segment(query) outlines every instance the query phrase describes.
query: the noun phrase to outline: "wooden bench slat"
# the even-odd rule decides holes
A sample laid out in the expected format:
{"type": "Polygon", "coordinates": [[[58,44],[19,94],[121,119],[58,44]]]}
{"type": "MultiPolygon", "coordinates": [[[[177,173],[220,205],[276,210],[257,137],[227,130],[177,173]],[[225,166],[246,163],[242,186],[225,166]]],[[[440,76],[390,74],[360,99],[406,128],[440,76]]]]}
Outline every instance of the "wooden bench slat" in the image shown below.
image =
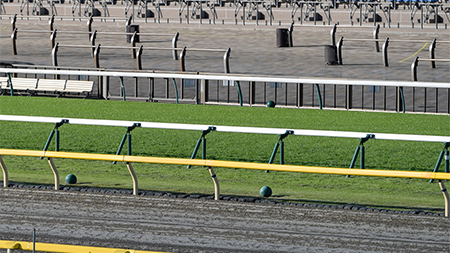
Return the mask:
{"type": "Polygon", "coordinates": [[[14,90],[26,90],[35,91],[37,86],[37,83],[38,79],[24,78],[13,78],[11,79],[12,85],[14,90]]]}
{"type": "Polygon", "coordinates": [[[39,79],[37,87],[38,92],[39,91],[45,91],[60,92],[64,90],[66,82],[66,80],[62,80],[44,79],[39,79]]]}
{"type": "Polygon", "coordinates": [[[93,88],[93,81],[89,81],[71,80],[67,80],[65,89],[63,90],[66,92],[73,92],[82,93],[84,92],[91,93],[93,88]]]}

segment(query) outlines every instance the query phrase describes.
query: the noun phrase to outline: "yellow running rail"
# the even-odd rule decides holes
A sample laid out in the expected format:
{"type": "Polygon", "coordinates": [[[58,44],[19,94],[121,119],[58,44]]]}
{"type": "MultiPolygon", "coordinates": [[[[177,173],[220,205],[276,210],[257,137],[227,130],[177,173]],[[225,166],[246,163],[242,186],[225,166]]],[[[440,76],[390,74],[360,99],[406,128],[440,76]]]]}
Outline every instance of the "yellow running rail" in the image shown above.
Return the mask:
{"type": "Polygon", "coordinates": [[[176,158],[151,157],[101,154],[47,151],[21,150],[17,149],[0,149],[0,164],[2,168],[4,177],[4,186],[7,187],[8,175],[6,166],[1,155],[16,156],[43,157],[49,159],[49,163],[55,176],[55,189],[59,190],[59,181],[57,169],[52,160],[54,158],[78,159],[122,162],[126,163],[133,181],[133,191],[135,196],[137,193],[137,178],[131,166],[131,163],[143,163],[164,164],[204,166],[209,168],[215,187],[215,198],[217,201],[220,197],[218,180],[214,172],[213,167],[248,169],[292,172],[326,174],[383,177],[409,178],[424,179],[431,179],[440,180],[440,185],[446,202],[445,206],[446,214],[448,214],[449,206],[448,193],[442,180],[450,180],[450,173],[415,171],[382,170],[364,169],[355,169],[307,166],[258,163],[228,161],[216,160],[208,160],[176,158]]]}
{"type": "MultiPolygon", "coordinates": [[[[129,249],[109,248],[95,247],[85,246],[67,245],[61,244],[41,243],[35,242],[35,251],[45,252],[66,253],[168,253],[166,252],[146,251],[129,249]]],[[[12,241],[0,240],[0,249],[7,249],[9,253],[11,249],[32,251],[33,249],[33,242],[16,241],[12,241]]]]}

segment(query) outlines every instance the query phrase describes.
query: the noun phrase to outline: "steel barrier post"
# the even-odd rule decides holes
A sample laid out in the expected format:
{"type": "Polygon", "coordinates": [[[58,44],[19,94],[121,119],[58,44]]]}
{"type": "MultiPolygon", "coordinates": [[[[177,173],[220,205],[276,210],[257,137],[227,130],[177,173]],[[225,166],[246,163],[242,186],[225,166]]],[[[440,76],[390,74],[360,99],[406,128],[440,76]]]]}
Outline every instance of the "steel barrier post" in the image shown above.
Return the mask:
{"type": "Polygon", "coordinates": [[[388,56],[388,50],[389,42],[389,38],[386,38],[386,39],[382,47],[383,57],[383,63],[385,67],[389,67],[388,56]]]}
{"type": "Polygon", "coordinates": [[[349,167],[350,169],[354,167],[358,155],[361,151],[360,160],[360,168],[363,169],[365,168],[365,150],[364,143],[368,141],[369,139],[374,138],[375,138],[375,135],[371,134],[367,134],[366,137],[362,138],[360,138],[360,142],[356,149],[350,165],[349,167]]]}
{"type": "Polygon", "coordinates": [[[126,101],[126,95],[123,79],[123,77],[119,77],[120,81],[121,89],[121,94],[123,97],[123,101],[126,101]]]}
{"type": "Polygon", "coordinates": [[[185,59],[186,51],[186,47],[184,47],[181,52],[179,56],[180,66],[180,71],[183,72],[185,71],[185,59]]]}
{"type": "Polygon", "coordinates": [[[10,87],[10,92],[11,94],[9,95],[14,96],[13,85],[11,75],[11,73],[7,73],[9,83],[10,87]]]}
{"type": "MultiPolygon", "coordinates": [[[[432,43],[430,44],[429,51],[430,55],[430,59],[435,59],[435,51],[436,43],[436,39],[433,39],[432,43]]],[[[436,68],[436,66],[435,61],[430,61],[431,67],[432,68],[436,68]]],[[[437,21],[436,22],[437,24],[437,21]]]]}
{"type": "Polygon", "coordinates": [[[57,169],[54,163],[52,158],[48,158],[48,162],[51,168],[54,175],[54,179],[55,185],[54,189],[57,190],[59,190],[60,183],[59,178],[59,174],[57,169]]]}
{"type": "Polygon", "coordinates": [[[142,62],[141,58],[142,60],[143,49],[143,45],[141,45],[138,50],[136,55],[137,69],[138,70],[142,70],[142,62]]]}
{"type": "MultiPolygon", "coordinates": [[[[373,32],[373,37],[375,41],[375,48],[376,52],[380,52],[378,38],[379,40],[379,36],[378,36],[380,28],[380,27],[379,23],[375,28],[373,32]]],[[[375,18],[374,19],[375,21],[375,18]]]]}
{"type": "Polygon", "coordinates": [[[228,48],[225,53],[223,57],[224,65],[224,73],[230,73],[229,59],[231,51],[231,48],[228,48]]]}
{"type": "Polygon", "coordinates": [[[92,57],[94,57],[95,45],[96,38],[97,34],[97,30],[93,30],[95,31],[90,35],[90,39],[91,45],[92,46],[91,51],[92,57]]]}
{"type": "Polygon", "coordinates": [[[62,122],[55,123],[55,127],[54,128],[51,132],[44,147],[43,151],[47,151],[51,141],[54,135],[56,134],[55,143],[55,151],[59,151],[60,144],[59,131],[59,127],[61,127],[64,123],[68,123],[70,122],[66,119],[64,119],[60,121],[62,122]]]}
{"type": "Polygon", "coordinates": [[[173,58],[174,60],[178,60],[178,56],[177,51],[175,48],[177,48],[177,44],[179,36],[179,33],[177,32],[172,39],[172,48],[174,48],[173,52],[172,50],[173,58]]]}
{"type": "Polygon", "coordinates": [[[293,35],[292,37],[294,27],[294,23],[293,21],[288,29],[288,37],[289,47],[293,47],[293,35]]]}
{"type": "MultiPolygon", "coordinates": [[[[128,137],[128,149],[127,154],[131,156],[132,152],[132,148],[131,146],[132,142],[131,141],[131,131],[135,129],[136,127],[140,127],[141,125],[141,123],[134,123],[132,126],[128,127],[127,126],[127,131],[124,135],[120,144],[117,153],[116,151],[116,155],[119,155],[121,152],[126,140],[127,140],[128,137]]],[[[113,164],[115,164],[118,162],[114,161],[113,164]]]]}
{"type": "Polygon", "coordinates": [[[13,32],[17,29],[16,28],[17,14],[14,14],[13,18],[11,20],[11,32],[13,32]]]}
{"type": "Polygon", "coordinates": [[[338,62],[339,65],[343,65],[342,54],[342,48],[344,40],[344,37],[341,37],[336,45],[337,52],[338,62]]]}
{"type": "Polygon", "coordinates": [[[93,18],[92,16],[88,19],[87,23],[88,33],[89,39],[91,39],[92,34],[91,36],[92,28],[93,18]]]}
{"type": "Polygon", "coordinates": [[[95,48],[94,52],[94,56],[95,68],[100,68],[100,64],[99,59],[100,49],[101,45],[99,43],[95,48]]]}
{"type": "Polygon", "coordinates": [[[12,33],[11,35],[12,47],[12,53],[13,55],[17,55],[17,42],[16,44],[17,38],[17,28],[15,28],[12,33]]]}
{"type": "Polygon", "coordinates": [[[319,103],[319,107],[321,111],[323,109],[322,98],[320,90],[319,84],[315,84],[318,96],[319,103]]]}
{"type": "Polygon", "coordinates": [[[241,89],[240,82],[238,81],[236,81],[236,85],[238,92],[239,105],[242,107],[243,105],[242,90],[241,89]]]}
{"type": "MultiPolygon", "coordinates": [[[[55,15],[54,16],[53,14],[49,20],[49,30],[52,31],[53,31],[54,26],[53,28],[53,26],[55,17],[55,15]]],[[[53,6],[52,9],[53,11],[53,6]]]]}
{"type": "MultiPolygon", "coordinates": [[[[275,146],[271,156],[268,163],[271,164],[272,164],[279,146],[280,148],[280,164],[284,164],[284,138],[285,138],[291,134],[293,134],[293,131],[291,130],[285,130],[287,131],[283,134],[281,134],[280,133],[279,138],[275,146]]],[[[268,172],[266,169],[266,173],[268,172]]]]}
{"type": "Polygon", "coordinates": [[[336,46],[336,41],[335,36],[337,29],[337,24],[334,24],[332,28],[330,33],[331,37],[331,45],[336,46]]]}
{"type": "Polygon", "coordinates": [[[131,39],[131,44],[132,50],[131,54],[133,59],[136,59],[136,40],[137,32],[135,31],[132,36],[131,39]]]}
{"type": "MultiPolygon", "coordinates": [[[[444,147],[442,151],[440,153],[439,157],[437,161],[434,169],[433,172],[437,172],[438,171],[441,164],[441,162],[445,154],[445,172],[448,173],[449,173],[449,152],[448,148],[450,147],[450,142],[446,142],[445,144],[444,142],[444,147]]],[[[431,183],[435,180],[431,179],[430,180],[429,182],[431,183]]]]}
{"type": "Polygon", "coordinates": [[[419,57],[416,57],[412,64],[411,65],[412,81],[416,81],[418,80],[417,75],[418,77],[417,73],[417,69],[419,62],[419,57]]]}
{"type": "Polygon", "coordinates": [[[57,36],[57,30],[55,29],[54,31],[53,29],[50,35],[50,46],[51,46],[50,48],[52,51],[55,46],[56,34],[57,36]]]}

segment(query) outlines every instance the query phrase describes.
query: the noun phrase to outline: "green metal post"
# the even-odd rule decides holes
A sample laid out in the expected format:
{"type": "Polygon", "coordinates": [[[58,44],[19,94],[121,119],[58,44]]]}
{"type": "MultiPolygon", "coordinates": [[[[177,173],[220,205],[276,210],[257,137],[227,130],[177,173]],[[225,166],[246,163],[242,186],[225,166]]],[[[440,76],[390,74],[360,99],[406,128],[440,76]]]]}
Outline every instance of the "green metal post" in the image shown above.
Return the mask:
{"type": "Polygon", "coordinates": [[[280,146],[280,164],[284,164],[284,141],[281,141],[280,146]]]}
{"type": "Polygon", "coordinates": [[[242,91],[241,92],[240,82],[238,81],[236,81],[238,92],[238,97],[240,106],[243,106],[242,91]]]}
{"type": "Polygon", "coordinates": [[[132,142],[131,135],[132,134],[128,133],[128,155],[131,156],[132,154],[132,142]]]}
{"type": "Polygon", "coordinates": [[[55,151],[59,151],[60,143],[60,139],[59,130],[57,127],[56,129],[55,133],[56,131],[55,146],[55,151]]]}
{"type": "Polygon", "coordinates": [[[316,84],[316,88],[318,96],[319,104],[319,108],[322,110],[323,109],[322,102],[321,94],[320,89],[318,84],[316,84]]]}
{"type": "Polygon", "coordinates": [[[10,87],[10,92],[11,94],[9,95],[14,96],[13,86],[12,82],[11,73],[7,73],[8,77],[8,79],[10,87]]]}
{"type": "MultiPolygon", "coordinates": [[[[116,151],[116,155],[119,155],[121,152],[127,138],[128,134],[124,134],[124,135],[120,144],[117,153],[116,151]]],[[[116,163],[115,161],[114,164],[116,163]]]]}
{"type": "Polygon", "coordinates": [[[399,87],[399,90],[401,98],[402,112],[405,113],[405,102],[403,90],[403,87],[399,87]]]}
{"type": "MultiPolygon", "coordinates": [[[[198,139],[197,143],[191,156],[191,159],[194,159],[197,153],[201,143],[202,143],[203,139],[203,135],[202,137],[198,139]]],[[[189,165],[187,167],[188,169],[192,167],[193,166],[189,165]]]]}
{"type": "Polygon", "coordinates": [[[354,168],[354,166],[356,162],[357,157],[359,154],[360,149],[360,145],[358,145],[355,151],[353,158],[349,167],[350,168],[354,168]]]}
{"type": "Polygon", "coordinates": [[[202,159],[206,159],[206,139],[207,138],[203,137],[202,154],[202,159]]]}
{"type": "MultiPolygon", "coordinates": [[[[441,152],[438,159],[434,169],[433,172],[437,172],[441,164],[441,162],[445,154],[445,172],[448,173],[449,173],[449,153],[448,148],[450,145],[450,143],[445,143],[444,149],[441,152]]],[[[434,182],[434,180],[432,179],[430,179],[430,183],[434,182]]]]}
{"type": "Polygon", "coordinates": [[[269,164],[272,164],[277,151],[279,146],[279,141],[278,141],[275,146],[269,161],[269,164]]]}
{"type": "Polygon", "coordinates": [[[123,97],[123,101],[126,101],[126,96],[124,84],[123,79],[123,77],[119,77],[121,86],[122,93],[123,97]]]}
{"type": "Polygon", "coordinates": [[[360,168],[363,169],[365,168],[365,148],[362,144],[361,148],[360,163],[360,168]]]}
{"type": "Polygon", "coordinates": [[[175,79],[176,78],[171,79],[173,80],[174,88],[175,89],[176,101],[177,105],[179,103],[178,90],[177,85],[175,79]]]}
{"type": "MultiPolygon", "coordinates": [[[[202,149],[202,159],[206,159],[206,135],[210,132],[215,130],[217,128],[210,126],[207,130],[203,130],[202,132],[202,136],[198,139],[197,143],[191,156],[191,159],[194,159],[199,149],[201,143],[203,142],[202,149]]],[[[192,167],[193,166],[189,165],[187,167],[188,169],[192,167]]]]}
{"type": "Polygon", "coordinates": [[[55,129],[53,129],[50,134],[48,139],[44,147],[44,151],[47,151],[50,143],[55,133],[55,129]]]}

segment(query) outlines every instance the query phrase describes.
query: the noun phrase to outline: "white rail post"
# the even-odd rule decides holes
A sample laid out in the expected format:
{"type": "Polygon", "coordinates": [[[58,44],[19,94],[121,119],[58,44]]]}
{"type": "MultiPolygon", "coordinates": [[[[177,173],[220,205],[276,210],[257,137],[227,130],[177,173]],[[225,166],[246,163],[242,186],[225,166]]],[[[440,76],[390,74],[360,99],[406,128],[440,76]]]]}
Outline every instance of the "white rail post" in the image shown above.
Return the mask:
{"type": "Polygon", "coordinates": [[[417,79],[417,69],[419,61],[419,57],[418,58],[417,56],[411,65],[412,80],[415,81],[417,81],[418,77],[417,79]]]}
{"type": "Polygon", "coordinates": [[[230,73],[229,59],[231,51],[231,48],[228,48],[225,53],[223,57],[224,63],[224,73],[230,73]]]}
{"type": "Polygon", "coordinates": [[[335,46],[336,44],[335,36],[337,29],[337,24],[334,24],[334,25],[330,33],[331,37],[331,45],[335,46]]]}
{"type": "Polygon", "coordinates": [[[11,35],[12,45],[12,53],[13,55],[17,55],[17,47],[16,43],[17,39],[17,28],[14,28],[14,29],[11,35]]]}
{"type": "Polygon", "coordinates": [[[336,45],[337,51],[338,64],[341,65],[343,64],[342,55],[342,48],[344,40],[344,37],[341,37],[336,45]]]}
{"type": "Polygon", "coordinates": [[[57,169],[52,159],[53,158],[48,158],[48,162],[51,168],[54,175],[55,188],[53,189],[58,190],[59,190],[60,183],[59,178],[59,174],[57,169]]]}
{"type": "Polygon", "coordinates": [[[217,177],[214,171],[213,167],[210,166],[209,169],[210,174],[214,183],[215,191],[215,200],[220,200],[220,191],[219,182],[217,177]]]}
{"type": "MultiPolygon", "coordinates": [[[[52,31],[54,30],[53,24],[54,24],[55,15],[51,15],[53,16],[49,19],[49,30],[52,31]]],[[[52,9],[53,11],[53,6],[52,9]]],[[[52,2],[53,4],[53,1],[52,2]]]]}
{"type": "Polygon", "coordinates": [[[52,30],[50,37],[50,43],[51,49],[52,51],[55,46],[57,32],[56,28],[55,30],[52,30]]]}
{"type": "Polygon", "coordinates": [[[143,49],[143,45],[141,45],[138,50],[136,54],[137,70],[142,70],[142,62],[141,58],[142,60],[143,49]]]}
{"type": "Polygon", "coordinates": [[[131,54],[133,59],[136,59],[136,44],[137,32],[135,31],[132,36],[131,39],[131,44],[132,50],[131,54]]]}
{"type": "Polygon", "coordinates": [[[8,175],[7,168],[2,158],[2,156],[0,156],[0,165],[2,169],[3,173],[3,187],[8,187],[8,175]]]}
{"type": "Polygon", "coordinates": [[[444,184],[443,180],[439,180],[439,184],[442,192],[444,196],[445,204],[445,217],[449,217],[450,202],[449,201],[449,194],[444,184]]]}
{"type": "Polygon", "coordinates": [[[97,34],[97,30],[93,30],[95,31],[90,35],[90,40],[92,48],[91,49],[91,54],[93,58],[94,56],[94,52],[95,42],[97,34]]]}
{"type": "Polygon", "coordinates": [[[185,71],[185,59],[186,51],[186,47],[184,47],[181,52],[179,57],[180,65],[180,71],[183,72],[185,71]]]}

